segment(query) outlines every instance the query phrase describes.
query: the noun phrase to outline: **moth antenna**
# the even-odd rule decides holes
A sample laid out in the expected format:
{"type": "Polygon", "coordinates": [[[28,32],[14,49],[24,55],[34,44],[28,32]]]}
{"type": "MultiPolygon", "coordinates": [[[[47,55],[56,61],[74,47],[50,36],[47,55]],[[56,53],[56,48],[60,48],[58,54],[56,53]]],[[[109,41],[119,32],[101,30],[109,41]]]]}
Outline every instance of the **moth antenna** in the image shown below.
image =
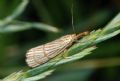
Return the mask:
{"type": "Polygon", "coordinates": [[[75,29],[74,22],[74,15],[73,17],[74,13],[73,12],[74,4],[72,2],[71,13],[72,18],[71,16],[72,24],[73,31],[76,35],[75,29]]]}
{"type": "Polygon", "coordinates": [[[76,39],[77,38],[76,40],[80,38],[89,34],[89,31],[87,31],[77,34],[76,33],[74,23],[74,11],[73,13],[74,8],[74,4],[72,3],[71,11],[71,15],[72,17],[71,18],[72,22],[72,26],[74,34],[76,34],[76,39]]]}

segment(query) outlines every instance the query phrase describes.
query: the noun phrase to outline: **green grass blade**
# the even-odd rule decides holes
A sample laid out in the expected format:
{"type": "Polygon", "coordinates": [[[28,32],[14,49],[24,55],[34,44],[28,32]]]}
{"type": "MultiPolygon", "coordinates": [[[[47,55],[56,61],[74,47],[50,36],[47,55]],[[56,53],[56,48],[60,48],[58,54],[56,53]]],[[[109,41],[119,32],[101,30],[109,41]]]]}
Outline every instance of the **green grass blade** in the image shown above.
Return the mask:
{"type": "Polygon", "coordinates": [[[34,22],[26,22],[16,21],[9,24],[5,25],[4,25],[0,27],[0,33],[9,33],[22,31],[34,28],[48,32],[51,32],[58,33],[60,30],[57,28],[46,24],[34,22]]]}
{"type": "Polygon", "coordinates": [[[38,75],[28,78],[23,79],[22,81],[36,81],[42,79],[51,74],[54,70],[51,70],[44,72],[38,75]]]}
{"type": "Polygon", "coordinates": [[[17,17],[21,14],[22,14],[22,12],[26,9],[27,3],[28,5],[29,0],[21,0],[23,1],[19,4],[21,5],[17,5],[19,6],[14,10],[12,14],[8,16],[4,19],[4,22],[8,23],[15,19],[17,17]]]}

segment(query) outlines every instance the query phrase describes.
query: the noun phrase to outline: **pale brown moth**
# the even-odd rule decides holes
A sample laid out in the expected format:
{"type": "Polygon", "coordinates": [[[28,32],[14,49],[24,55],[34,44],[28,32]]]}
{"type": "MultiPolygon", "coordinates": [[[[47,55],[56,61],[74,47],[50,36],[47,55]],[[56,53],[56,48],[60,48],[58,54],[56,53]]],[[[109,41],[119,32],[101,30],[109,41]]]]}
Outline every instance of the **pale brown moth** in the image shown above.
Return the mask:
{"type": "Polygon", "coordinates": [[[75,34],[66,35],[58,39],[51,42],[47,43],[43,45],[38,46],[31,49],[27,52],[26,57],[27,58],[26,61],[28,65],[28,66],[33,67],[39,66],[40,65],[48,61],[52,58],[56,56],[65,50],[72,45],[75,41],[76,40],[82,37],[83,36],[88,34],[88,32],[84,32],[77,35],[75,34]]]}
{"type": "MultiPolygon", "coordinates": [[[[40,65],[48,61],[58,55],[64,51],[74,43],[75,41],[83,36],[88,34],[88,32],[84,32],[77,35],[75,34],[73,34],[63,36],[60,38],[48,43],[35,47],[29,50],[26,55],[26,61],[28,65],[28,66],[33,67],[39,66],[40,65]]],[[[72,7],[71,11],[72,15],[72,25],[74,31],[73,18],[73,10],[72,12],[73,8],[73,4],[72,7]]]]}

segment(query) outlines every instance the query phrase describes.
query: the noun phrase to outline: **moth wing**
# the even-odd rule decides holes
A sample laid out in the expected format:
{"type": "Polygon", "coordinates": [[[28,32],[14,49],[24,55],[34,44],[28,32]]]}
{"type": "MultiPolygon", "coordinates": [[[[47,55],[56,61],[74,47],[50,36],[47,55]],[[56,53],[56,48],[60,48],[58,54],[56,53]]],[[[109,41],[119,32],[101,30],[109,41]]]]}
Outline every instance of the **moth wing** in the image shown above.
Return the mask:
{"type": "Polygon", "coordinates": [[[48,57],[48,58],[52,58],[64,51],[67,47],[71,46],[71,45],[74,41],[74,36],[76,35],[68,35],[61,37],[61,38],[46,44],[45,45],[44,47],[45,53],[48,57]]]}
{"type": "Polygon", "coordinates": [[[26,55],[27,59],[26,60],[27,64],[31,67],[35,67],[44,63],[48,61],[49,60],[62,52],[74,42],[75,35],[68,35],[64,36],[56,40],[49,43],[47,43],[43,45],[35,47],[29,50],[26,55]]]}
{"type": "Polygon", "coordinates": [[[47,60],[48,62],[48,58],[44,56],[43,47],[43,45],[39,46],[38,46],[31,49],[27,52],[26,57],[27,57],[26,61],[28,65],[28,66],[33,67],[35,67],[41,64],[46,62],[47,60]]]}

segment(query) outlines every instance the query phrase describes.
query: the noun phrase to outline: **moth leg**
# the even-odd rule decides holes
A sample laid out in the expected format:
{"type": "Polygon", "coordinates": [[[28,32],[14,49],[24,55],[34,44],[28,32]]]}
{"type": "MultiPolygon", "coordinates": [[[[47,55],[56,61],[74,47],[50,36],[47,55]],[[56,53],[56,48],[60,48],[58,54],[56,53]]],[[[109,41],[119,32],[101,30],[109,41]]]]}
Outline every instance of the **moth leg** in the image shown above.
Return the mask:
{"type": "Polygon", "coordinates": [[[65,54],[64,54],[67,50],[66,48],[63,52],[62,56],[60,57],[65,58],[67,57],[67,53],[65,54]]]}

